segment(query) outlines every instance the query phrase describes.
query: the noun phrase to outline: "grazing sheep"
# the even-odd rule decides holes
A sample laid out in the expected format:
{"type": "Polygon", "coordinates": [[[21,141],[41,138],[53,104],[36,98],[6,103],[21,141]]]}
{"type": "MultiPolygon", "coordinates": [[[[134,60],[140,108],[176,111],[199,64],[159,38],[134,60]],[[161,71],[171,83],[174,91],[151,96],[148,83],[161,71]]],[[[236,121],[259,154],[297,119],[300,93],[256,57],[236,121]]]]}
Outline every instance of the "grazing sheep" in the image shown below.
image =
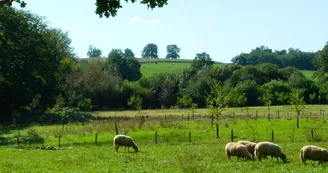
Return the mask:
{"type": "Polygon", "coordinates": [[[248,141],[246,140],[241,140],[236,143],[238,143],[246,146],[247,149],[249,153],[251,153],[254,157],[254,150],[257,143],[248,141]]]}
{"type": "Polygon", "coordinates": [[[116,152],[118,152],[119,146],[123,146],[128,147],[128,151],[129,151],[129,147],[133,147],[133,148],[136,152],[140,151],[138,149],[138,147],[131,137],[130,136],[122,135],[118,135],[114,136],[113,142],[116,152]]]}
{"type": "Polygon", "coordinates": [[[241,159],[239,158],[244,158],[250,160],[254,160],[254,158],[251,153],[249,153],[245,145],[239,144],[234,142],[230,142],[226,144],[225,149],[226,155],[228,160],[229,160],[231,156],[237,156],[237,160],[241,159]]]}
{"type": "Polygon", "coordinates": [[[256,144],[255,148],[254,155],[257,156],[259,161],[260,161],[262,157],[266,158],[266,156],[271,156],[271,158],[276,157],[278,162],[278,156],[285,164],[286,162],[286,154],[282,151],[280,146],[274,143],[270,142],[260,142],[256,144]]]}
{"type": "Polygon", "coordinates": [[[303,147],[302,147],[300,151],[300,158],[304,165],[306,160],[319,161],[319,164],[321,164],[328,161],[328,150],[317,146],[311,145],[307,145],[303,147]]]}

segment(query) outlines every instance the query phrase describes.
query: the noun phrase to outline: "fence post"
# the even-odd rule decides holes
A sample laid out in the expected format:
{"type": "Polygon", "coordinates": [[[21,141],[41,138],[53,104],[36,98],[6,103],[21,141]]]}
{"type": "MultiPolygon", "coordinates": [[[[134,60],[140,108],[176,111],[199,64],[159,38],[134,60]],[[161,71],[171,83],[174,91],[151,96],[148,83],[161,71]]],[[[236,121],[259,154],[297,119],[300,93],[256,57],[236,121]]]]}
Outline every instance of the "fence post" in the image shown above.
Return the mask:
{"type": "Polygon", "coordinates": [[[216,137],[219,138],[219,127],[217,123],[216,126],[216,137]]]}
{"type": "Polygon", "coordinates": [[[272,143],[274,140],[274,131],[272,130],[271,137],[272,143]]]}
{"type": "Polygon", "coordinates": [[[314,129],[312,129],[311,132],[312,140],[314,140],[314,129]]]}
{"type": "Polygon", "coordinates": [[[155,144],[157,144],[157,138],[158,132],[156,130],[155,135],[155,144]]]}
{"type": "Polygon", "coordinates": [[[280,111],[278,110],[277,114],[278,112],[278,119],[280,116],[280,111]]]}
{"type": "Polygon", "coordinates": [[[60,147],[60,143],[61,135],[59,133],[58,138],[58,147],[60,147]]]}
{"type": "Polygon", "coordinates": [[[191,143],[191,132],[189,130],[189,143],[191,143]]]}
{"type": "Polygon", "coordinates": [[[97,146],[97,134],[96,132],[95,139],[95,143],[97,146]]]}
{"type": "Polygon", "coordinates": [[[231,130],[231,140],[233,143],[234,137],[233,130],[231,130]]]}
{"type": "Polygon", "coordinates": [[[258,110],[256,110],[256,115],[255,120],[257,120],[258,116],[258,110]]]}

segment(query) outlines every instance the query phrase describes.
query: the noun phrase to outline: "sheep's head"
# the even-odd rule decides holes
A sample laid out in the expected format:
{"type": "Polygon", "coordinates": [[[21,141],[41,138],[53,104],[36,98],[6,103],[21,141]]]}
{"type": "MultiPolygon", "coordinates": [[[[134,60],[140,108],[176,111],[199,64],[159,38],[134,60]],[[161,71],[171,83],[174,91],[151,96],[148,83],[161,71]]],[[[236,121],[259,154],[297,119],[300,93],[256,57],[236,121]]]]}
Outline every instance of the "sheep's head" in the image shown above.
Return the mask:
{"type": "Polygon", "coordinates": [[[134,145],[133,148],[136,152],[139,152],[138,147],[137,145],[134,145]]]}
{"type": "Polygon", "coordinates": [[[283,163],[286,163],[286,154],[282,153],[280,158],[283,160],[283,163]]]}

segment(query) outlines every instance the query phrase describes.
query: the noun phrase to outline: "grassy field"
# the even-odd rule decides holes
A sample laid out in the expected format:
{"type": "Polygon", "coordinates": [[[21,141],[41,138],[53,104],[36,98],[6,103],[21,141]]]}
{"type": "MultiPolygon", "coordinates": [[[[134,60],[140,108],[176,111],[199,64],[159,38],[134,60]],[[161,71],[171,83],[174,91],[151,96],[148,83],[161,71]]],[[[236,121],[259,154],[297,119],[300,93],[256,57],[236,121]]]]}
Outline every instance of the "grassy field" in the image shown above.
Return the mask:
{"type": "MultiPolygon", "coordinates": [[[[148,77],[153,75],[157,73],[177,73],[181,71],[181,70],[185,68],[189,68],[191,65],[192,60],[188,60],[180,59],[176,60],[168,59],[153,59],[145,58],[141,58],[140,57],[139,62],[141,62],[141,72],[143,76],[148,77]]],[[[222,63],[215,63],[213,67],[218,66],[222,63]]]]}
{"type": "Polygon", "coordinates": [[[324,114],[320,114],[320,109],[327,111],[328,106],[308,105],[300,118],[300,127],[296,128],[295,112],[288,106],[280,106],[272,107],[269,121],[267,117],[266,107],[253,107],[246,109],[235,108],[226,110],[219,120],[219,139],[216,138],[216,125],[212,126],[212,121],[206,109],[197,109],[193,115],[187,110],[178,109],[158,110],[144,110],[140,112],[130,111],[114,112],[92,112],[93,116],[107,118],[107,120],[92,121],[84,124],[80,123],[61,125],[48,125],[44,126],[34,125],[25,128],[1,127],[0,140],[8,142],[0,144],[0,172],[138,172],[327,172],[327,164],[319,165],[315,162],[310,161],[304,166],[299,159],[299,151],[302,146],[312,144],[328,148],[328,133],[327,118],[324,114]],[[231,140],[231,130],[233,130],[234,141],[244,139],[255,141],[272,141],[272,130],[274,134],[273,141],[279,144],[287,155],[288,163],[284,164],[270,159],[262,161],[238,161],[234,158],[227,160],[224,153],[224,145],[231,140]],[[122,148],[116,153],[111,140],[115,134],[114,121],[118,121],[119,133],[126,133],[134,138],[141,152],[137,153],[129,153],[122,148]],[[29,142],[29,139],[43,139],[45,146],[50,145],[58,147],[58,133],[61,137],[60,146],[57,150],[36,150],[30,148],[40,146],[42,142],[29,142]],[[158,132],[157,144],[155,144],[155,132],[158,132]],[[17,146],[17,136],[21,139],[19,146],[17,146]],[[95,134],[97,134],[97,146],[95,142],[95,134]],[[314,129],[313,137],[310,131],[314,129]]]}

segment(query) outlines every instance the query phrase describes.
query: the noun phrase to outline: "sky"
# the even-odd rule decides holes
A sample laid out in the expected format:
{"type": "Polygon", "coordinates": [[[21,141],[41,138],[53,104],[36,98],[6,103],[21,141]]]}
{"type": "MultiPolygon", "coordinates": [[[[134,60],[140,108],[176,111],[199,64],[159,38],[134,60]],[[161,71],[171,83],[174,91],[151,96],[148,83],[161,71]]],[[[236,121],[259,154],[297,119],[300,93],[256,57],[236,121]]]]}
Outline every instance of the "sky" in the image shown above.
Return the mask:
{"type": "Polygon", "coordinates": [[[328,1],[324,0],[211,0],[168,0],[168,5],[162,8],[148,9],[146,5],[138,3],[126,3],[122,0],[122,8],[118,10],[117,16],[108,18],[101,18],[95,14],[95,0],[50,0],[25,0],[27,4],[26,10],[44,17],[53,28],[59,28],[68,33],[72,41],[71,45],[79,58],[86,58],[89,46],[92,45],[102,50],[103,56],[107,57],[108,53],[114,48],[122,49],[129,48],[135,53],[136,57],[141,57],[141,50],[149,43],[155,43],[158,47],[158,56],[163,59],[166,55],[166,45],[175,44],[181,49],[180,54],[181,59],[193,59],[197,53],[207,52],[214,61],[229,63],[233,57],[243,52],[248,53],[253,49],[262,45],[266,46],[274,50],[279,50],[291,48],[297,48],[303,51],[316,51],[322,49],[328,40],[328,22],[326,22],[328,1]]]}

